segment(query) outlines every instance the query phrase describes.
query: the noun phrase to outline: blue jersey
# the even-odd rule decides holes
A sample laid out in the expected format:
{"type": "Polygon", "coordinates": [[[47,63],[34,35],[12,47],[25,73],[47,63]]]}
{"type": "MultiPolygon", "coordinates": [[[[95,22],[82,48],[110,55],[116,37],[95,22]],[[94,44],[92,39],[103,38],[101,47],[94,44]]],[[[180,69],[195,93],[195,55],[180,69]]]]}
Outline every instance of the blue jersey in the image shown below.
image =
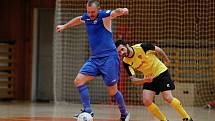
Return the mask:
{"type": "Polygon", "coordinates": [[[113,36],[111,30],[111,18],[108,25],[104,25],[105,23],[104,22],[105,18],[109,17],[111,13],[111,10],[100,10],[96,19],[95,20],[91,20],[87,13],[84,13],[81,18],[85,23],[88,36],[89,45],[90,47],[91,57],[93,58],[109,56],[117,53],[116,47],[113,40],[113,36]]]}

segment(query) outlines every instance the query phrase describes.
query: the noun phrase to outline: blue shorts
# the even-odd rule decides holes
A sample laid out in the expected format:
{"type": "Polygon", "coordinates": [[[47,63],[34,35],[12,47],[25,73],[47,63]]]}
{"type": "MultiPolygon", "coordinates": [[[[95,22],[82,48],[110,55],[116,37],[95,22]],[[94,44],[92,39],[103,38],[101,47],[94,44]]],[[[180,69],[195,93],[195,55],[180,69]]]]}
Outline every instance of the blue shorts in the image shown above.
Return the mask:
{"type": "Polygon", "coordinates": [[[82,67],[79,72],[86,75],[95,76],[99,76],[101,75],[103,79],[106,86],[112,86],[116,84],[118,82],[120,74],[120,64],[118,55],[111,55],[111,56],[96,58],[90,58],[82,67]]]}

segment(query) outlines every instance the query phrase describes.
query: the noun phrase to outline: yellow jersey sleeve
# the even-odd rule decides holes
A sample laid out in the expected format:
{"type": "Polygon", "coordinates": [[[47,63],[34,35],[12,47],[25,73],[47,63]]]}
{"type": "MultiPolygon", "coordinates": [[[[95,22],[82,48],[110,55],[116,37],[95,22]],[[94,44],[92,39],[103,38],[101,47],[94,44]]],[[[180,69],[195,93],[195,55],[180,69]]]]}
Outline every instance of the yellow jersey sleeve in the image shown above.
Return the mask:
{"type": "Polygon", "coordinates": [[[128,64],[124,62],[123,63],[125,68],[129,76],[134,76],[135,74],[135,72],[133,68],[128,64]]]}

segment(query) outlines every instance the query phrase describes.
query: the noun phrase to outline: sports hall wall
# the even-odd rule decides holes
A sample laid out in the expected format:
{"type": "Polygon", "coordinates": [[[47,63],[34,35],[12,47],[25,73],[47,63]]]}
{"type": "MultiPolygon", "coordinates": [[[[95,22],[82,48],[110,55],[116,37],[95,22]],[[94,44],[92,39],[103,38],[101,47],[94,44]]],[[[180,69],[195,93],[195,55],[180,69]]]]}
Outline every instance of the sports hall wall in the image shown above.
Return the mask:
{"type": "MultiPolygon", "coordinates": [[[[168,66],[173,80],[175,81],[176,89],[173,94],[187,105],[193,105],[198,106],[206,104],[209,101],[215,100],[215,69],[214,71],[215,63],[215,39],[215,4],[214,0],[134,0],[101,0],[101,8],[106,9],[114,9],[118,7],[127,7],[129,10],[129,15],[118,18],[113,21],[113,31],[115,39],[124,39],[131,45],[136,43],[145,42],[150,42],[164,49],[167,54],[173,62],[168,66]]],[[[79,97],[77,91],[72,82],[84,61],[89,57],[87,38],[84,26],[77,26],[77,27],[67,30],[63,33],[54,33],[54,83],[55,101],[60,101],[79,103],[79,97]]],[[[86,0],[57,0],[56,3],[55,24],[62,24],[74,17],[81,15],[85,10],[86,0]]],[[[127,104],[138,105],[142,105],[141,90],[142,87],[131,84],[122,66],[121,67],[121,78],[119,84],[119,89],[123,92],[127,104]]],[[[92,103],[101,103],[106,104],[112,103],[112,99],[108,98],[107,93],[101,78],[99,78],[89,84],[92,103]]],[[[160,104],[163,104],[159,97],[156,97],[155,101],[160,104]]],[[[140,73],[138,76],[142,76],[140,73]]]]}

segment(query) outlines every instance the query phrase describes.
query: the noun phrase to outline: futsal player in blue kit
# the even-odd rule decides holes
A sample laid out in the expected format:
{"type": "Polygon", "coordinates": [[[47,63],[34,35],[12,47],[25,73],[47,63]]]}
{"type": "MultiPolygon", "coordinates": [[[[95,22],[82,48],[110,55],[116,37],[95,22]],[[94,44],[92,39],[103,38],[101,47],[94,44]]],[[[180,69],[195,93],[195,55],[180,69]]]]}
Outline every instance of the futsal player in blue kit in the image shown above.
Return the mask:
{"type": "Polygon", "coordinates": [[[88,88],[86,82],[94,80],[96,76],[102,76],[105,84],[107,87],[109,95],[113,97],[116,101],[118,105],[121,114],[120,121],[129,121],[129,113],[127,112],[123,96],[117,88],[117,81],[119,80],[120,70],[120,64],[118,55],[116,47],[114,43],[111,27],[111,23],[112,19],[116,18],[116,17],[128,14],[128,8],[118,8],[114,10],[100,10],[100,6],[98,1],[94,0],[88,0],[86,8],[88,13],[85,13],[81,16],[79,16],[71,20],[67,23],[63,25],[59,25],[55,28],[57,32],[62,32],[63,30],[71,28],[71,27],[85,23],[87,32],[91,55],[87,62],[82,66],[74,81],[74,83],[78,90],[80,95],[82,104],[84,108],[81,113],[76,114],[74,117],[77,118],[82,112],[86,112],[94,116],[91,106],[90,101],[88,88]]]}

